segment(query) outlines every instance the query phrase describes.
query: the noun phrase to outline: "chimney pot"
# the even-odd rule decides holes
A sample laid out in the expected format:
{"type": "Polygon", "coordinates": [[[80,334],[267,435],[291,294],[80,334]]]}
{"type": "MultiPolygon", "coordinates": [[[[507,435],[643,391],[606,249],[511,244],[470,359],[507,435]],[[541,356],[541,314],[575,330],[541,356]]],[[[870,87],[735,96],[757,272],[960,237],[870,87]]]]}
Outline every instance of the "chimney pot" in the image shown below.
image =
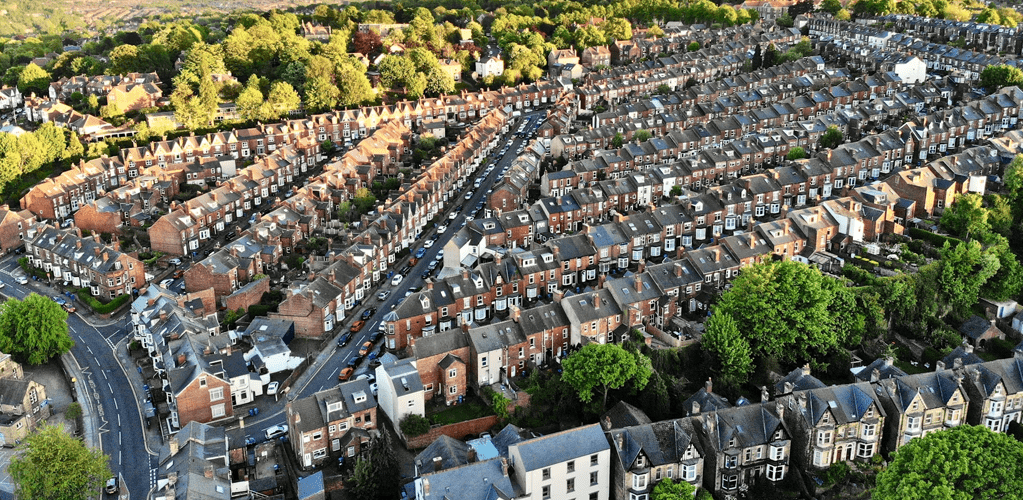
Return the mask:
{"type": "Polygon", "coordinates": [[[709,394],[713,393],[712,392],[713,386],[712,378],[708,376],[708,379],[705,384],[705,392],[709,394]]]}

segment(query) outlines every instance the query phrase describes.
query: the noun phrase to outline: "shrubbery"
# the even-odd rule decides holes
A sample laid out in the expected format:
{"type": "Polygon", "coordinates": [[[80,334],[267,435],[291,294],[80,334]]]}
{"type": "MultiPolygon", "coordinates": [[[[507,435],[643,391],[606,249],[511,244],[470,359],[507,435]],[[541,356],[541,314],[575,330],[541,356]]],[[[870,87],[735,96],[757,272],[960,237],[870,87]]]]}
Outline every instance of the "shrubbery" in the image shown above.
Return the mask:
{"type": "Polygon", "coordinates": [[[409,414],[400,421],[399,426],[403,435],[407,437],[416,437],[427,433],[430,429],[430,422],[425,418],[416,414],[409,414]]]}

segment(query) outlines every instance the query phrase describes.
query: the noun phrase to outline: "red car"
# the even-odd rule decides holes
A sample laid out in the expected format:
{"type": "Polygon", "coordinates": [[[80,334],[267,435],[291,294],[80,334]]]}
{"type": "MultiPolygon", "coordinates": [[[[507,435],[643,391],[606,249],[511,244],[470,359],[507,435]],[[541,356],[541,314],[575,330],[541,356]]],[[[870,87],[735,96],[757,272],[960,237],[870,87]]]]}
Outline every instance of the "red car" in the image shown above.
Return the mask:
{"type": "Polygon", "coordinates": [[[350,331],[353,333],[360,331],[364,326],[366,321],[362,320],[358,320],[350,326],[350,331]]]}

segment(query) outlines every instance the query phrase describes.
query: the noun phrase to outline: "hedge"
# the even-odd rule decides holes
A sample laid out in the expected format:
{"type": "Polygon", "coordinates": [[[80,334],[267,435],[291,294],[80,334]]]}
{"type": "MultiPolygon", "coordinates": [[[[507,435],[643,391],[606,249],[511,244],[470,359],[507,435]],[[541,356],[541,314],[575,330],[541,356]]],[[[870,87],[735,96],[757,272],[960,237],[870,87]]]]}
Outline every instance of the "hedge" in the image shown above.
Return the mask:
{"type": "Polygon", "coordinates": [[[91,295],[89,288],[81,288],[76,293],[76,297],[91,308],[96,314],[107,314],[116,310],[127,302],[131,300],[131,294],[123,294],[119,296],[107,303],[103,303],[91,295]]]}
{"type": "Polygon", "coordinates": [[[963,241],[953,237],[948,237],[917,228],[909,228],[908,231],[909,235],[915,239],[924,240],[938,248],[942,248],[947,241],[953,248],[963,241]]]}

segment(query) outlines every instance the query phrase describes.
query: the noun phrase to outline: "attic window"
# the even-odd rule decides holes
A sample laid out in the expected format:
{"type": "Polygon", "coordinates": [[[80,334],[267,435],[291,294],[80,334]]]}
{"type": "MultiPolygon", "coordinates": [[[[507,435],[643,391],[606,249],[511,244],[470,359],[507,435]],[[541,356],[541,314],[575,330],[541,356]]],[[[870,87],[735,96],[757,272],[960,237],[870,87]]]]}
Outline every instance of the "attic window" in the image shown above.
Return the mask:
{"type": "Polygon", "coordinates": [[[353,399],[355,403],[361,403],[366,401],[367,397],[365,393],[365,392],[360,391],[360,392],[353,394],[353,399]]]}
{"type": "Polygon", "coordinates": [[[342,403],[340,402],[333,402],[327,404],[327,412],[329,413],[342,410],[342,403]]]}

